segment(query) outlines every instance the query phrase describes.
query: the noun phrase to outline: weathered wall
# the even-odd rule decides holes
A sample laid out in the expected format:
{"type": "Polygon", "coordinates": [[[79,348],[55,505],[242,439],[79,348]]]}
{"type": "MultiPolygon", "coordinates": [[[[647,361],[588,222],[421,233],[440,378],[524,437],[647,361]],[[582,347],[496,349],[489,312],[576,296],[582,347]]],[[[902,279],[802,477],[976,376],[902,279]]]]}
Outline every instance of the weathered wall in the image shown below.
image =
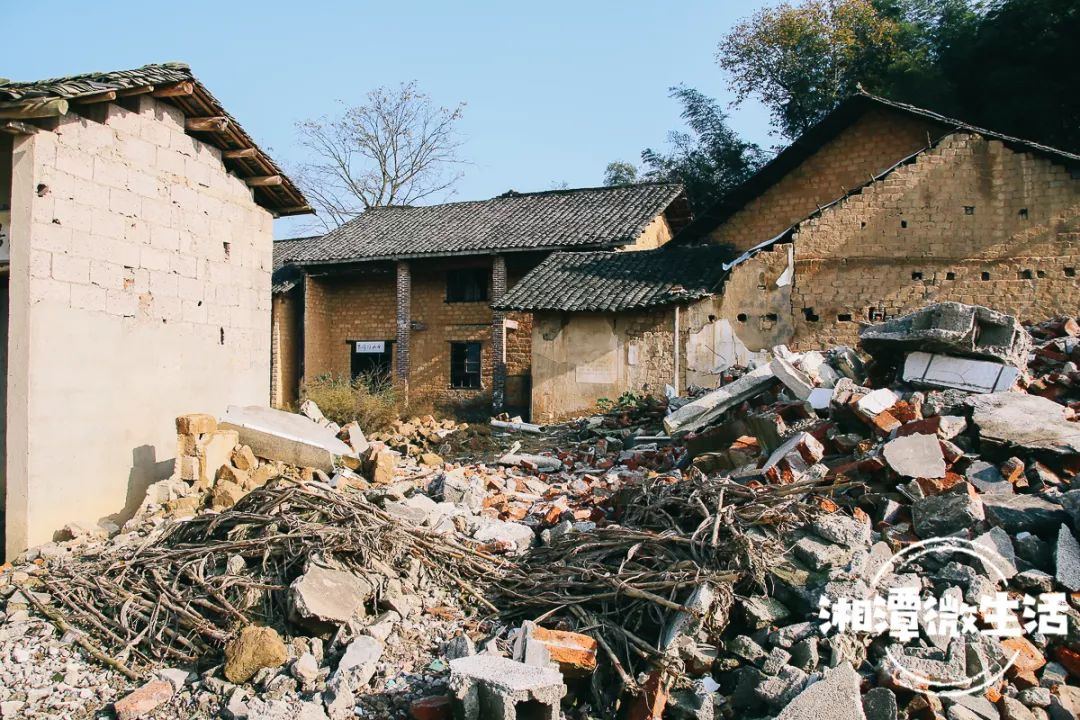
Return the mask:
{"type": "Polygon", "coordinates": [[[673,236],[673,232],[665,214],[660,212],[650,223],[634,243],[624,247],[622,250],[631,251],[649,250],[658,248],[671,240],[673,236]]]}
{"type": "Polygon", "coordinates": [[[926,146],[929,136],[936,139],[944,133],[939,126],[901,113],[875,109],[867,113],[766,191],[742,208],[709,235],[712,242],[729,243],[742,250],[773,238],[784,230],[840,196],[847,190],[862,185],[869,177],[887,169],[900,160],[926,146]]]}
{"type": "Polygon", "coordinates": [[[613,400],[626,391],[644,394],[662,395],[665,384],[674,383],[674,309],[663,308],[651,312],[629,313],[536,313],[533,324],[532,415],[534,422],[548,422],[593,411],[601,397],[613,400]]]}
{"type": "Polygon", "coordinates": [[[291,408],[297,404],[301,369],[301,342],[303,297],[301,288],[293,288],[292,290],[274,295],[272,299],[271,352],[271,403],[274,407],[291,408]]]}
{"type": "Polygon", "coordinates": [[[104,124],[68,115],[54,131],[17,138],[14,149],[10,341],[9,346],[7,552],[45,541],[68,520],[93,520],[137,507],[148,484],[171,473],[176,440],[171,418],[195,410],[221,414],[228,404],[266,403],[269,398],[271,215],[255,204],[246,183],[226,172],[218,151],[186,135],[180,110],[143,96],[135,113],[111,104],[104,124]]]}
{"type": "Polygon", "coordinates": [[[805,348],[856,342],[860,322],[902,314],[928,303],[950,300],[985,305],[1031,320],[1080,313],[1080,180],[1072,178],[1069,169],[1038,155],[1012,151],[1000,142],[960,132],[884,179],[802,225],[794,238],[796,268],[792,299],[796,347],[805,348]]]}
{"type": "MultiPolygon", "coordinates": [[[[446,303],[447,270],[468,267],[491,268],[491,258],[484,257],[455,260],[411,261],[411,316],[414,326],[410,338],[409,399],[414,408],[425,409],[429,405],[461,405],[489,402],[492,378],[491,333],[492,313],[488,302],[446,303]],[[481,341],[482,385],[480,389],[450,389],[450,342],[481,341]]],[[[378,273],[366,272],[309,278],[305,310],[304,373],[309,379],[325,373],[347,377],[350,371],[350,340],[394,340],[396,331],[395,277],[390,272],[378,273]]],[[[507,318],[518,322],[518,329],[507,331],[507,376],[528,376],[531,363],[531,315],[524,313],[508,313],[507,318]]],[[[507,277],[510,285],[520,279],[523,270],[512,270],[507,277]]]]}

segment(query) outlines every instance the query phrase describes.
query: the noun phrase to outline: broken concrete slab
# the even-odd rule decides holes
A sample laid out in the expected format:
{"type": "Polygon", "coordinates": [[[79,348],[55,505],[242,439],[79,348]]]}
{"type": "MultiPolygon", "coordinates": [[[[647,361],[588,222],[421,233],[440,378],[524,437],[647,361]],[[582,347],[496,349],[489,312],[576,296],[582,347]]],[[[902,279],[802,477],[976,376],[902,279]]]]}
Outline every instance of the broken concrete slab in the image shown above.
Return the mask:
{"type": "Polygon", "coordinates": [[[995,465],[981,460],[975,460],[967,468],[964,473],[967,480],[975,486],[981,494],[1013,494],[1015,491],[1011,483],[1006,480],[995,465]]]}
{"type": "Polygon", "coordinates": [[[843,663],[826,673],[823,679],[811,685],[796,696],[777,717],[777,720],[820,720],[825,717],[831,720],[866,720],[859,691],[860,678],[849,663],[843,663]]]}
{"type": "Polygon", "coordinates": [[[219,426],[234,430],[238,433],[240,442],[250,446],[256,456],[272,460],[276,460],[300,467],[309,467],[332,473],[335,466],[335,458],[345,456],[355,457],[353,450],[328,430],[302,416],[262,406],[229,406],[219,426]]]}
{"type": "Polygon", "coordinates": [[[484,543],[502,543],[507,545],[515,552],[524,552],[530,548],[535,540],[535,536],[532,528],[519,523],[496,520],[485,518],[478,518],[481,523],[473,536],[475,540],[484,543]]]}
{"type": "Polygon", "coordinates": [[[952,388],[978,393],[989,393],[1007,390],[1013,386],[1020,374],[1020,370],[1015,367],[996,362],[920,352],[913,352],[907,356],[902,373],[903,380],[917,387],[934,388],[952,388]]]}
{"type": "Polygon", "coordinates": [[[862,698],[863,709],[867,720],[897,720],[898,714],[898,705],[896,697],[891,689],[884,687],[875,687],[868,691],[862,698]]]}
{"type": "Polygon", "coordinates": [[[464,720],[515,720],[527,718],[531,720],[558,720],[560,716],[560,701],[566,691],[561,674],[556,670],[531,666],[504,658],[488,655],[478,655],[451,661],[449,685],[455,717],[464,720]]]}
{"type": "Polygon", "coordinates": [[[921,478],[945,478],[946,467],[939,440],[936,435],[914,434],[893,439],[884,445],[882,452],[887,463],[896,473],[904,477],[921,478]]]}
{"type": "Polygon", "coordinates": [[[1007,494],[988,494],[982,496],[982,503],[985,508],[986,516],[990,523],[999,526],[1007,532],[1014,535],[1023,532],[1038,534],[1056,527],[1067,519],[1067,514],[1061,506],[1035,495],[1007,494]]]}
{"type": "Polygon", "coordinates": [[[812,528],[815,533],[827,540],[854,548],[858,548],[869,545],[871,541],[871,528],[870,523],[840,512],[835,512],[821,515],[813,521],[812,528]]]}
{"type": "Polygon", "coordinates": [[[997,572],[986,566],[988,562],[980,560],[985,572],[993,579],[1003,578],[1007,580],[1015,576],[1018,571],[1016,564],[1016,556],[1010,535],[1000,527],[993,527],[987,532],[975,538],[974,543],[983,547],[991,559],[990,561],[997,572]]]}
{"type": "Polygon", "coordinates": [[[290,612],[299,623],[321,627],[340,624],[364,613],[364,603],[374,595],[375,589],[370,582],[352,573],[311,564],[305,573],[291,583],[289,596],[290,612]]]}
{"type": "Polygon", "coordinates": [[[769,365],[765,365],[755,369],[731,383],[709,393],[685,405],[666,417],[663,422],[665,431],[670,435],[675,433],[696,430],[709,424],[727,410],[759,394],[778,382],[769,365]]]}
{"type": "Polygon", "coordinates": [[[899,401],[899,397],[889,389],[885,388],[872,391],[856,401],[855,406],[856,411],[867,418],[873,418],[891,408],[899,401]]]}
{"type": "Polygon", "coordinates": [[[911,508],[914,528],[917,535],[921,538],[941,537],[974,527],[976,523],[986,519],[982,501],[972,486],[966,482],[962,482],[943,493],[915,500],[911,508]]]}
{"type": "Polygon", "coordinates": [[[1080,591],[1080,545],[1067,526],[1062,525],[1059,530],[1055,554],[1056,579],[1061,585],[1074,592],[1080,591]]]}
{"type": "Polygon", "coordinates": [[[772,360],[769,367],[775,377],[781,381],[797,400],[808,400],[815,386],[813,382],[809,376],[797,368],[790,362],[782,357],[777,356],[772,360]]]}
{"type": "Polygon", "coordinates": [[[977,430],[981,441],[1005,447],[1018,447],[1033,451],[1041,451],[1062,455],[1080,455],[1080,425],[1066,420],[1066,407],[1045,398],[1023,393],[999,392],[990,394],[971,396],[964,401],[972,410],[972,423],[977,430]]]}
{"type": "Polygon", "coordinates": [[[384,648],[383,643],[376,638],[366,635],[361,635],[350,643],[340,661],[330,680],[334,688],[345,687],[351,691],[360,689],[366,686],[374,675],[377,668],[377,663],[381,659],[384,648]]]}
{"type": "Polygon", "coordinates": [[[793,436],[771,454],[762,469],[766,477],[774,482],[783,483],[790,483],[799,479],[809,468],[822,459],[824,455],[824,447],[815,437],[804,431],[793,436]]]}
{"type": "Polygon", "coordinates": [[[945,302],[927,306],[909,314],[865,328],[860,332],[860,342],[864,349],[872,355],[916,351],[991,359],[1022,369],[1026,367],[1032,339],[1015,317],[980,306],[975,306],[954,302],[945,302]]]}

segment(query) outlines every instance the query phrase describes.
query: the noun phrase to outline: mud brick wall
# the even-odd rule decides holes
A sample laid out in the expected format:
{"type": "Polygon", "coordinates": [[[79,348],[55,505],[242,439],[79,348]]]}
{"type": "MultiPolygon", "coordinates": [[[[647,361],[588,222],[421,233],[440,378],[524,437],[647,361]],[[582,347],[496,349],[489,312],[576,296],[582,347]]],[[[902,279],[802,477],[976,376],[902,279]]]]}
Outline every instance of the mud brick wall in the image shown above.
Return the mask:
{"type": "Polygon", "coordinates": [[[778,182],[733,215],[708,236],[713,242],[733,245],[742,251],[774,237],[784,230],[840,196],[847,190],[864,184],[872,176],[884,171],[903,158],[927,146],[929,137],[936,139],[944,133],[941,127],[903,114],[881,110],[873,110],[865,114],[851,126],[786,175],[778,182]]]}
{"type": "Polygon", "coordinates": [[[794,346],[802,349],[856,341],[860,323],[896,316],[933,302],[952,301],[986,305],[1031,321],[1063,314],[1080,315],[1080,183],[1067,168],[1042,155],[1013,151],[998,141],[967,133],[957,133],[884,179],[802,225],[793,238],[796,267],[791,303],[795,329],[794,346]]]}
{"type": "Polygon", "coordinates": [[[12,232],[8,447],[7,547],[10,554],[48,539],[68,521],[90,521],[135,510],[148,484],[171,474],[176,440],[168,419],[196,409],[220,415],[229,404],[264,404],[269,401],[272,215],[254,202],[251,190],[222,164],[220,151],[185,134],[183,113],[173,106],[144,96],[105,106],[97,120],[66,114],[53,129],[15,139],[12,149],[12,232]],[[57,467],[78,468],[77,472],[57,473],[57,467]]]}
{"type": "MultiPolygon", "coordinates": [[[[428,261],[411,261],[411,321],[408,380],[410,404],[420,411],[435,405],[468,404],[487,401],[490,396],[493,370],[491,334],[492,312],[488,302],[446,303],[447,269],[471,267],[491,268],[491,259],[486,258],[428,261]],[[482,385],[480,389],[450,389],[450,342],[481,341],[482,385]]],[[[306,282],[304,357],[304,376],[310,378],[325,374],[347,376],[350,372],[350,340],[396,340],[396,276],[391,268],[381,273],[371,272],[308,278],[306,282]]],[[[507,331],[507,373],[509,377],[528,375],[531,365],[531,315],[526,313],[507,313],[507,318],[519,322],[519,329],[507,331]]],[[[521,278],[521,271],[508,271],[508,285],[521,278]]],[[[396,346],[392,361],[398,360],[396,346]]]]}
{"type": "Polygon", "coordinates": [[[296,405],[298,398],[298,389],[301,372],[300,356],[301,344],[301,312],[303,304],[303,297],[301,288],[294,288],[288,292],[275,295],[272,301],[271,361],[271,403],[274,407],[289,408],[296,405]]]}

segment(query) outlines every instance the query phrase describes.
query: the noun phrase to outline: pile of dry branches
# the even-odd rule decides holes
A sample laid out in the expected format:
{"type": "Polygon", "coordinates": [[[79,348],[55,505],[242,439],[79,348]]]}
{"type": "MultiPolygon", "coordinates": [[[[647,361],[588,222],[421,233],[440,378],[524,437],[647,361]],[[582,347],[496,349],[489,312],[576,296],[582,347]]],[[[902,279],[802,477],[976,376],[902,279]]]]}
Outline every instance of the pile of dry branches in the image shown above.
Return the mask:
{"type": "Polygon", "coordinates": [[[357,495],[348,495],[315,485],[278,481],[250,493],[233,507],[219,514],[205,514],[167,528],[164,534],[136,547],[111,551],[94,562],[73,564],[44,579],[44,587],[61,605],[53,614],[89,630],[121,662],[128,658],[142,662],[151,657],[193,663],[219,651],[241,626],[254,622],[282,627],[287,617],[287,588],[314,555],[361,574],[406,567],[412,558],[419,559],[433,577],[451,584],[491,608],[473,582],[496,574],[504,562],[441,536],[402,523],[357,495]]]}

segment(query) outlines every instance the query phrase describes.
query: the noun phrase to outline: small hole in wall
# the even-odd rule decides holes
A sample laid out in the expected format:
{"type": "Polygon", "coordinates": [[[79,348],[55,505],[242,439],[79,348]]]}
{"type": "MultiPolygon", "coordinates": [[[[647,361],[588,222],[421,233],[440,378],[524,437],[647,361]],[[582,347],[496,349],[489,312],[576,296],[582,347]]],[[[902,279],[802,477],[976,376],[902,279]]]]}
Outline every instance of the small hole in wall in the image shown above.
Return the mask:
{"type": "Polygon", "coordinates": [[[197,302],[197,307],[201,307],[204,301],[200,300],[198,301],[197,302]]]}
{"type": "Polygon", "coordinates": [[[36,190],[38,197],[44,197],[49,191],[48,185],[41,183],[37,185],[36,190]]]}
{"type": "Polygon", "coordinates": [[[860,226],[861,228],[865,228],[866,226],[866,221],[861,221],[860,226]]]}
{"type": "Polygon", "coordinates": [[[230,258],[231,250],[231,243],[227,241],[223,242],[224,257],[227,262],[230,258]]]}
{"type": "Polygon", "coordinates": [[[736,317],[737,321],[743,323],[747,321],[747,315],[744,313],[739,313],[736,317]]]}
{"type": "Polygon", "coordinates": [[[1027,219],[1028,217],[1028,209],[1026,208],[1021,208],[1018,213],[1019,217],[1023,219],[1027,219]]]}
{"type": "Polygon", "coordinates": [[[884,309],[871,307],[872,308],[868,308],[867,315],[869,321],[874,322],[880,322],[886,320],[886,313],[884,309]]]}
{"type": "Polygon", "coordinates": [[[923,273],[920,271],[913,271],[911,274],[911,279],[915,281],[919,281],[923,279],[923,273]]]}
{"type": "Polygon", "coordinates": [[[819,315],[815,314],[813,308],[803,308],[802,311],[807,322],[817,322],[819,319],[819,315]]]}
{"type": "Polygon", "coordinates": [[[974,215],[975,213],[975,206],[964,206],[964,214],[967,215],[974,215]]]}
{"type": "Polygon", "coordinates": [[[225,342],[225,334],[224,329],[222,326],[219,330],[220,334],[219,339],[219,344],[224,346],[225,342]]]}
{"type": "Polygon", "coordinates": [[[708,315],[708,320],[710,323],[715,322],[717,318],[716,317],[716,316],[712,314],[708,315]]]}
{"type": "Polygon", "coordinates": [[[776,322],[778,319],[778,314],[776,313],[767,313],[765,317],[767,321],[776,322]]]}
{"type": "Polygon", "coordinates": [[[985,281],[989,281],[991,277],[989,272],[982,272],[981,275],[981,280],[985,281]]]}
{"type": "Polygon", "coordinates": [[[951,271],[946,273],[946,280],[955,280],[956,278],[956,273],[951,271]]]}
{"type": "Polygon", "coordinates": [[[1071,267],[1065,267],[1064,270],[1064,275],[1067,277],[1076,277],[1076,272],[1075,268],[1071,267]]]}
{"type": "Polygon", "coordinates": [[[907,228],[907,221],[905,220],[901,220],[900,224],[901,228],[907,228]]]}
{"type": "Polygon", "coordinates": [[[849,313],[841,313],[837,315],[837,320],[841,322],[850,322],[852,319],[852,315],[849,313]]]}
{"type": "Polygon", "coordinates": [[[1026,270],[1022,270],[1018,273],[1019,279],[1028,280],[1033,279],[1034,276],[1032,270],[1028,269],[1026,270]]]}
{"type": "Polygon", "coordinates": [[[1036,277],[1039,278],[1044,278],[1047,276],[1046,275],[1045,271],[1040,270],[1036,270],[1036,277]]]}

